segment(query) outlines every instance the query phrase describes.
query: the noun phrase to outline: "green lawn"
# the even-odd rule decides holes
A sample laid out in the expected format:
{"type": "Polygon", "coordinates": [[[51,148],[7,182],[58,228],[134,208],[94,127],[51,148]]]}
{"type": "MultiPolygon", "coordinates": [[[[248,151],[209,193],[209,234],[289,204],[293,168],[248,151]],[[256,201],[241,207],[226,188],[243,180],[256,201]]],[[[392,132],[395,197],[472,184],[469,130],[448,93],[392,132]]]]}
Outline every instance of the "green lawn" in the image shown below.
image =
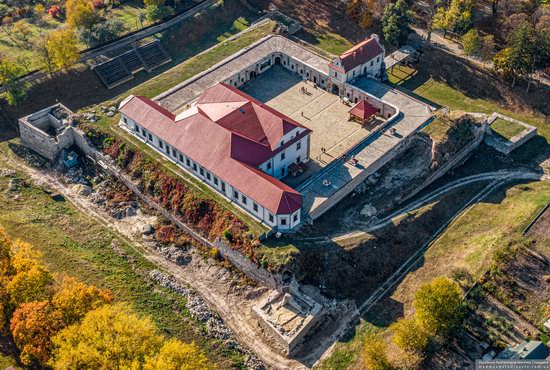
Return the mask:
{"type": "MultiPolygon", "coordinates": [[[[28,182],[28,186],[23,187],[18,198],[5,191],[0,192],[0,226],[4,227],[12,237],[22,239],[31,243],[43,252],[45,262],[52,271],[70,274],[87,283],[111,289],[117,300],[130,302],[142,313],[152,316],[161,330],[169,336],[174,336],[186,341],[195,341],[213,361],[219,363],[222,368],[242,364],[243,357],[236,352],[222,348],[217,340],[209,340],[201,335],[200,324],[189,317],[182,297],[148,281],[148,272],[156,267],[142,256],[142,251],[92,217],[80,211],[68,201],[54,201],[50,195],[28,182]],[[111,246],[112,240],[117,240],[125,256],[115,252],[111,246]]],[[[5,167],[4,158],[15,155],[8,149],[7,142],[0,144],[0,167],[5,167]]],[[[5,178],[0,178],[0,188],[5,189],[9,180],[5,178]]]]}
{"type": "Polygon", "coordinates": [[[109,11],[113,15],[124,23],[126,32],[132,32],[147,26],[152,23],[146,20],[144,20],[142,25],[137,18],[139,14],[144,11],[143,3],[135,1],[130,1],[122,3],[125,4],[109,11]]]}
{"type": "Polygon", "coordinates": [[[410,90],[414,93],[437,104],[448,107],[451,109],[472,112],[490,113],[497,112],[539,127],[543,136],[550,138],[550,126],[545,124],[545,117],[535,117],[517,113],[502,108],[498,103],[484,99],[478,98],[469,98],[459,91],[441,82],[430,79],[419,84],[414,78],[417,74],[416,70],[402,65],[399,69],[395,67],[393,73],[388,68],[388,76],[391,83],[401,86],[410,90]]]}
{"type": "Polygon", "coordinates": [[[500,118],[498,118],[493,122],[491,123],[490,127],[492,131],[506,139],[509,140],[518,134],[526,130],[525,127],[514,122],[500,118]]]}

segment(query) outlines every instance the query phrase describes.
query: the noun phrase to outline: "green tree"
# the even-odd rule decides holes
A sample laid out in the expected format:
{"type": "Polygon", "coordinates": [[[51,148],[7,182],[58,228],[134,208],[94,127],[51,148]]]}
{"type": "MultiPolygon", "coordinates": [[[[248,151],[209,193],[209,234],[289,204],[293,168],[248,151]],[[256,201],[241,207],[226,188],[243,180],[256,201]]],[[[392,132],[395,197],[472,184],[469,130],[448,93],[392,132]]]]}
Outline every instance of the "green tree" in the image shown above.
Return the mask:
{"type": "Polygon", "coordinates": [[[393,334],[392,340],[397,346],[406,351],[410,351],[420,353],[424,353],[429,342],[430,336],[418,323],[415,317],[411,318],[403,318],[397,321],[390,326],[390,329],[393,334]]]}
{"type": "Polygon", "coordinates": [[[513,75],[513,81],[512,86],[515,86],[516,77],[523,77],[534,72],[537,49],[535,44],[536,40],[533,28],[530,24],[525,22],[515,29],[510,36],[509,43],[508,63],[513,75]]]}
{"type": "Polygon", "coordinates": [[[161,20],[170,16],[173,15],[173,9],[167,6],[163,5],[148,5],[145,10],[147,18],[150,22],[155,22],[161,20]]]}
{"type": "Polygon", "coordinates": [[[385,39],[390,43],[397,46],[406,42],[408,34],[410,33],[410,25],[412,21],[412,15],[405,0],[398,0],[394,3],[390,3],[385,7],[382,19],[382,26],[385,39]]]}
{"type": "Polygon", "coordinates": [[[11,62],[7,59],[0,59],[0,83],[4,86],[6,93],[6,99],[9,105],[16,105],[23,101],[25,98],[30,85],[19,78],[24,73],[23,68],[20,64],[11,62]]]}
{"type": "Polygon", "coordinates": [[[481,39],[477,30],[475,29],[470,29],[467,33],[462,36],[462,42],[465,56],[469,56],[477,54],[480,50],[481,46],[481,39]]]}
{"type": "Polygon", "coordinates": [[[145,359],[154,357],[162,345],[163,339],[158,333],[156,328],[150,318],[139,317],[128,305],[119,303],[114,305],[105,305],[86,314],[80,324],[73,325],[66,328],[53,338],[54,347],[50,364],[54,369],[115,368],[138,368],[144,363],[145,359]]]}
{"type": "Polygon", "coordinates": [[[418,325],[430,335],[445,335],[461,321],[461,316],[462,312],[461,307],[461,291],[457,283],[443,277],[439,277],[421,286],[416,293],[413,304],[418,325]]]}

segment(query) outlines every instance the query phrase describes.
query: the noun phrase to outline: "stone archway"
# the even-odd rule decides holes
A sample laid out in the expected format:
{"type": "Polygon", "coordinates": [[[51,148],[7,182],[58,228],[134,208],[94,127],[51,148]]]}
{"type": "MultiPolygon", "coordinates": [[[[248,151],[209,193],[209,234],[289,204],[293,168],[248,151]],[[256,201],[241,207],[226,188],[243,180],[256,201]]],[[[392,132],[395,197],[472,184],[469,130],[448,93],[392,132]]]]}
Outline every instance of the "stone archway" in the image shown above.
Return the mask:
{"type": "Polygon", "coordinates": [[[278,55],[276,58],[275,56],[274,64],[278,65],[281,64],[281,59],[278,55]]]}

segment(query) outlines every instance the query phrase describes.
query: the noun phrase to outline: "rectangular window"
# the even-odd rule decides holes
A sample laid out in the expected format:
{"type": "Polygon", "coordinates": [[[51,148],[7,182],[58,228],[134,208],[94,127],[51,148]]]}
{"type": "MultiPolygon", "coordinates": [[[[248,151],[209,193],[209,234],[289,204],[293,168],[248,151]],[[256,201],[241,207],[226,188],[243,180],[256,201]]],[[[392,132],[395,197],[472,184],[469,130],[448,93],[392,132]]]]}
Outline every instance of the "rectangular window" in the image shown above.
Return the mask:
{"type": "Polygon", "coordinates": [[[153,140],[152,135],[151,133],[148,134],[149,140],[150,141],[152,141],[153,140]]]}
{"type": "Polygon", "coordinates": [[[282,218],[281,221],[281,225],[283,225],[283,226],[287,224],[287,219],[286,218],[282,218]]]}
{"type": "Polygon", "coordinates": [[[270,170],[272,166],[271,162],[268,162],[266,167],[268,171],[269,170],[270,170]]]}
{"type": "Polygon", "coordinates": [[[301,142],[297,142],[296,146],[296,150],[300,150],[301,148],[301,142]]]}
{"type": "Polygon", "coordinates": [[[207,180],[211,180],[211,176],[209,172],[206,173],[207,180]]]}
{"type": "Polygon", "coordinates": [[[173,147],[172,150],[172,155],[175,157],[177,157],[177,153],[175,149],[173,147]]]}
{"type": "Polygon", "coordinates": [[[146,134],[146,131],[143,127],[142,129],[142,134],[145,138],[146,134]]]}
{"type": "Polygon", "coordinates": [[[179,156],[179,161],[182,162],[184,161],[183,155],[180,153],[179,156]]]}
{"type": "Polygon", "coordinates": [[[239,198],[239,194],[235,189],[234,191],[234,195],[233,193],[234,197],[234,198],[238,200],[239,198]]]}
{"type": "Polygon", "coordinates": [[[374,61],[371,60],[370,65],[372,68],[374,61]]]}
{"type": "Polygon", "coordinates": [[[127,124],[127,120],[126,117],[123,117],[123,121],[126,125],[127,124]]]}
{"type": "Polygon", "coordinates": [[[296,163],[300,163],[301,161],[301,156],[298,156],[296,159],[296,163]]]}
{"type": "Polygon", "coordinates": [[[204,176],[204,169],[201,167],[200,166],[199,171],[200,175],[203,176],[204,176]]]}
{"type": "Polygon", "coordinates": [[[217,185],[218,185],[218,178],[214,176],[214,184],[217,185]]]}
{"type": "Polygon", "coordinates": [[[221,186],[222,192],[224,192],[225,194],[226,188],[225,183],[223,181],[221,182],[221,186]]]}
{"type": "Polygon", "coordinates": [[[334,72],[334,77],[338,77],[338,76],[337,72],[334,72]]]}
{"type": "Polygon", "coordinates": [[[242,196],[242,203],[246,205],[247,203],[247,197],[243,195],[242,196]]]}
{"type": "Polygon", "coordinates": [[[269,220],[272,224],[274,221],[274,216],[271,214],[269,214],[268,217],[269,220]]]}
{"type": "Polygon", "coordinates": [[[164,144],[160,139],[159,141],[159,146],[162,150],[164,148],[164,144]]]}
{"type": "Polygon", "coordinates": [[[281,160],[284,160],[285,158],[285,154],[283,151],[281,154],[281,160]]]}
{"type": "Polygon", "coordinates": [[[197,171],[197,167],[196,163],[193,163],[193,169],[196,173],[197,171]]]}
{"type": "Polygon", "coordinates": [[[254,201],[253,206],[253,210],[256,212],[258,212],[258,206],[254,201]]]}
{"type": "Polygon", "coordinates": [[[186,158],[186,163],[187,167],[190,167],[191,166],[191,162],[190,162],[189,158],[186,158]]]}
{"type": "Polygon", "coordinates": [[[293,215],[293,222],[296,222],[298,219],[298,213],[297,213],[293,215]]]}
{"type": "Polygon", "coordinates": [[[380,58],[380,56],[378,56],[376,60],[377,64],[379,62],[380,58]]]}

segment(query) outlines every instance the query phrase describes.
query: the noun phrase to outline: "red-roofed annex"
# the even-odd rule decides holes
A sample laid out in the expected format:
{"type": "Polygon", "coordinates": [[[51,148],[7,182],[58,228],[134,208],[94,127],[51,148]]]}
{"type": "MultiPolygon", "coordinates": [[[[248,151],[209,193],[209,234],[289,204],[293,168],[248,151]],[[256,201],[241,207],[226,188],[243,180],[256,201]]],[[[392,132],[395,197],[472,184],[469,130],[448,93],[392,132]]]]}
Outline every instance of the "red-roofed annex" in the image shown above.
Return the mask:
{"type": "Polygon", "coordinates": [[[286,175],[287,167],[292,163],[309,161],[309,135],[311,131],[297,122],[231,86],[220,83],[205,90],[192,107],[176,116],[148,98],[140,96],[130,96],[120,104],[121,124],[190,172],[270,226],[285,229],[293,228],[301,221],[300,212],[302,201],[301,194],[279,180],[286,175]]]}

